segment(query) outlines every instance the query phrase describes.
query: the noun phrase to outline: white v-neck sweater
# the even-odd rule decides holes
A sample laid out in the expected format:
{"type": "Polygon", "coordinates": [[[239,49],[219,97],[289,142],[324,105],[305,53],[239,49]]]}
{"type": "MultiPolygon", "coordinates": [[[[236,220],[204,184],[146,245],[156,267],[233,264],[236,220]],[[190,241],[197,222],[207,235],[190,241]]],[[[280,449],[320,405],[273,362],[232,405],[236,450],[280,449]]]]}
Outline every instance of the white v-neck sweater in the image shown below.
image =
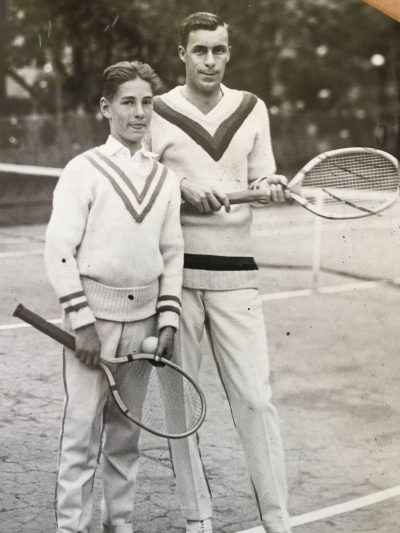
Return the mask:
{"type": "MultiPolygon", "coordinates": [[[[275,172],[275,163],[271,143],[268,114],[265,104],[254,95],[222,86],[223,96],[220,102],[206,115],[184,98],[181,86],[155,99],[152,124],[148,142],[150,149],[158,154],[161,162],[174,171],[179,179],[186,178],[191,181],[205,183],[218,187],[226,193],[252,188],[256,180],[275,172]]],[[[191,209],[183,207],[181,211],[181,220],[185,244],[184,287],[199,289],[226,290],[257,287],[257,266],[254,260],[250,233],[251,209],[248,205],[232,206],[230,214],[223,210],[209,214],[200,214],[191,209]]]]}
{"type": "Polygon", "coordinates": [[[141,150],[131,158],[126,148],[110,136],[106,144],[75,157],[64,169],[55,188],[52,213],[46,234],[45,259],[49,278],[74,329],[95,322],[95,318],[126,322],[144,319],[158,312],[160,328],[170,324],[177,328],[179,321],[183,258],[183,243],[179,217],[180,205],[179,183],[174,174],[154,159],[154,154],[141,150]]]}

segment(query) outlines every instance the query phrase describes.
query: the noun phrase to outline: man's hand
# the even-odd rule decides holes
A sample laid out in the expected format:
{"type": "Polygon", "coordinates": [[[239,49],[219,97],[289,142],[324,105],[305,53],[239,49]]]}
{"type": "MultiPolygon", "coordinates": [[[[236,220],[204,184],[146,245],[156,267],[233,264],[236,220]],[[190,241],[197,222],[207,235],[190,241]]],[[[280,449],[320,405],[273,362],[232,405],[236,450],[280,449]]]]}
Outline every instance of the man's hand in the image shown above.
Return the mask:
{"type": "Polygon", "coordinates": [[[270,176],[266,177],[259,182],[256,188],[259,189],[265,190],[268,198],[264,201],[260,201],[260,203],[271,203],[269,202],[278,203],[293,203],[289,189],[287,189],[287,185],[288,181],[286,177],[282,175],[275,174],[270,176]]]}
{"type": "Polygon", "coordinates": [[[99,366],[101,347],[101,342],[94,324],[90,324],[76,330],[75,340],[76,346],[75,355],[83,364],[89,368],[95,368],[99,366]]]}
{"type": "Polygon", "coordinates": [[[181,183],[181,195],[183,200],[194,207],[199,213],[209,213],[220,210],[223,205],[227,213],[230,211],[230,204],[226,194],[208,185],[190,182],[189,180],[184,178],[181,183]]]}
{"type": "Polygon", "coordinates": [[[171,326],[166,326],[160,330],[158,338],[158,342],[157,349],[155,355],[161,357],[163,357],[167,359],[171,359],[173,352],[174,341],[175,329],[171,326]]]}

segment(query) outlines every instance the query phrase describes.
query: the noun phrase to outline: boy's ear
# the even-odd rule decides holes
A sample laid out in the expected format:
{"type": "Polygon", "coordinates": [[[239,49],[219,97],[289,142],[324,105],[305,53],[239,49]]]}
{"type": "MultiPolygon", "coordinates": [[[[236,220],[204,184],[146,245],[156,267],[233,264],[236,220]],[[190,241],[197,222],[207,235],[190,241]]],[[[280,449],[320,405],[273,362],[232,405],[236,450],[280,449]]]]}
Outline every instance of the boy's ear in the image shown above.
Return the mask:
{"type": "Polygon", "coordinates": [[[102,114],[105,118],[110,119],[111,117],[110,109],[108,100],[104,97],[101,97],[100,102],[100,110],[102,114]]]}
{"type": "Polygon", "coordinates": [[[179,45],[178,48],[178,53],[179,57],[183,63],[186,63],[186,57],[185,59],[186,53],[185,48],[181,45],[179,45]]]}

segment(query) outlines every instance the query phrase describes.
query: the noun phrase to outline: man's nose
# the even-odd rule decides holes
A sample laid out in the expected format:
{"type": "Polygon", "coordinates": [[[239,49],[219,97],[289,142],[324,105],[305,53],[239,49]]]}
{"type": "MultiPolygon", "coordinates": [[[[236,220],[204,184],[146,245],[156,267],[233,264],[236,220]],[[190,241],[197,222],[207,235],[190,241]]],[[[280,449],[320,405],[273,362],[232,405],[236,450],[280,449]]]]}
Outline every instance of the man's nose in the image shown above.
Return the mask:
{"type": "Polygon", "coordinates": [[[215,62],[214,56],[211,50],[209,50],[205,58],[205,64],[208,66],[212,66],[216,63],[215,62]]]}

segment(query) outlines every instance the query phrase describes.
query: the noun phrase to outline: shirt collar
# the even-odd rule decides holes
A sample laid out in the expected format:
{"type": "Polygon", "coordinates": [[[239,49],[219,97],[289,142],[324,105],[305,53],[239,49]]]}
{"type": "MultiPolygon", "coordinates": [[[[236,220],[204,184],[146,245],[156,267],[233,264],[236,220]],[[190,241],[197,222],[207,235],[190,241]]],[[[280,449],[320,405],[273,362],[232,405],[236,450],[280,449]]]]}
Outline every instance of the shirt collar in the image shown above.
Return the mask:
{"type": "Polygon", "coordinates": [[[103,146],[108,156],[121,155],[125,158],[133,159],[136,155],[140,155],[143,157],[151,159],[157,159],[158,155],[146,149],[142,144],[140,149],[132,155],[127,147],[110,134],[106,142],[103,146]]]}

